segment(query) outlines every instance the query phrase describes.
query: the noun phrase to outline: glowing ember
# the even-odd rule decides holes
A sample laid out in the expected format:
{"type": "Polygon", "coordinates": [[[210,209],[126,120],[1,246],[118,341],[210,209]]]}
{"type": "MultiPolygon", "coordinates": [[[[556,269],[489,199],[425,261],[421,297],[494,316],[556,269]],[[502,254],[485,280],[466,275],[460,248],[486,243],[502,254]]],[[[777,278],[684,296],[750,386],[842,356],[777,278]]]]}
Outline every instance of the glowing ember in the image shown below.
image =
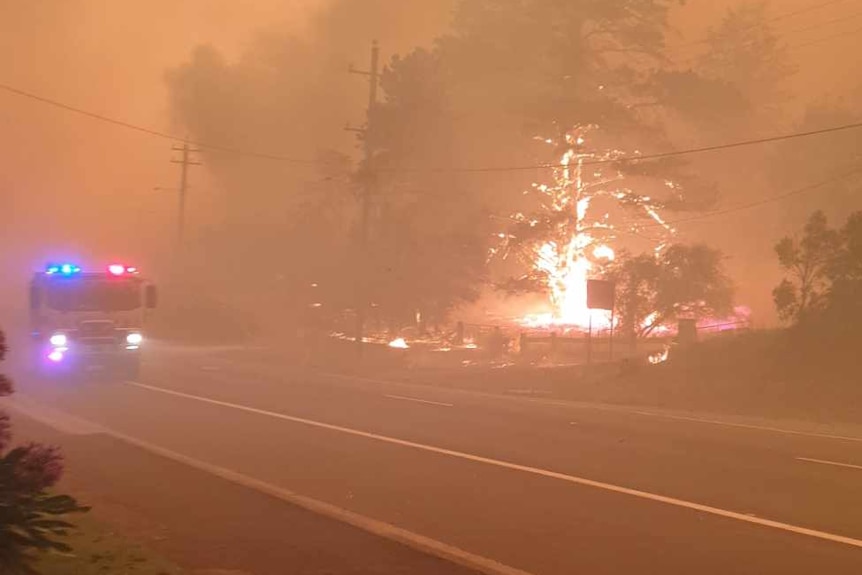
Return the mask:
{"type": "Polygon", "coordinates": [[[409,349],[409,346],[404,338],[398,338],[392,341],[387,345],[391,348],[402,349],[409,349]]]}
{"type": "Polygon", "coordinates": [[[673,334],[674,330],[669,326],[660,324],[654,325],[658,318],[658,312],[653,312],[644,319],[641,325],[641,330],[648,330],[650,334],[654,336],[673,334]]]}
{"type": "Polygon", "coordinates": [[[663,350],[654,354],[651,354],[648,358],[649,363],[653,365],[657,365],[665,362],[669,359],[670,347],[666,345],[663,350]]]}
{"type": "Polygon", "coordinates": [[[593,251],[593,257],[599,260],[613,261],[615,258],[615,252],[610,246],[604,245],[598,245],[593,251]]]}

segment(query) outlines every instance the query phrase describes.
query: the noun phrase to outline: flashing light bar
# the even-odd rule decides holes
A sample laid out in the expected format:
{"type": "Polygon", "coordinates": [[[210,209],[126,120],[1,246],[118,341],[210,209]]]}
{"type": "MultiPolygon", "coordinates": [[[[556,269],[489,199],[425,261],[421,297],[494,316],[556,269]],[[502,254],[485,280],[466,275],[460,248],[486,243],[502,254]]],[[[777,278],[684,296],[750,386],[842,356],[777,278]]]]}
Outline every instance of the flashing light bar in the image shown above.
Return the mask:
{"type": "Polygon", "coordinates": [[[70,263],[64,263],[60,264],[49,264],[46,268],[45,273],[48,275],[58,275],[56,274],[67,276],[79,273],[81,272],[81,267],[70,263]]]}
{"type": "MultiPolygon", "coordinates": [[[[82,272],[82,268],[76,264],[68,263],[47,264],[44,274],[49,275],[70,276],[78,274],[82,272]]],[[[123,264],[112,264],[107,267],[108,273],[114,276],[118,276],[129,275],[138,273],[138,268],[133,266],[127,266],[123,264]]]]}

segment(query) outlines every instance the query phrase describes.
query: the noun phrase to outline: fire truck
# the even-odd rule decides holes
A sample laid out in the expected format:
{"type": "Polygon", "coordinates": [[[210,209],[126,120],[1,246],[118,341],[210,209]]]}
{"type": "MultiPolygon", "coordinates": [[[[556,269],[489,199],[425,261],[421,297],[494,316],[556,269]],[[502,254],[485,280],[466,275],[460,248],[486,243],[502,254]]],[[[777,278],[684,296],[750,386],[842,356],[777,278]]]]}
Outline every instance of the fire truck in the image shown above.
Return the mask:
{"type": "Polygon", "coordinates": [[[140,276],[137,268],[121,264],[112,264],[101,270],[85,270],[73,263],[50,264],[41,272],[35,273],[30,283],[29,294],[30,326],[33,342],[33,358],[38,372],[48,375],[76,373],[94,366],[108,369],[124,377],[137,378],[140,364],[140,351],[145,342],[144,326],[148,315],[156,307],[157,299],[156,287],[140,276]]]}

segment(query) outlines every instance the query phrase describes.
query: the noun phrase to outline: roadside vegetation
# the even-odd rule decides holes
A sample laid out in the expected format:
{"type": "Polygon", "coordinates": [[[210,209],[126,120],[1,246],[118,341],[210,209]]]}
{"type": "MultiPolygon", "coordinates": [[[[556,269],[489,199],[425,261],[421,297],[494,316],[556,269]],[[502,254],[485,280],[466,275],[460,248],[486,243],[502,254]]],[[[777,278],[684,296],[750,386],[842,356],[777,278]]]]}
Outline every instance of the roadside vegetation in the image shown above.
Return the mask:
{"type": "Polygon", "coordinates": [[[182,575],[184,571],[137,543],[127,540],[89,516],[78,521],[77,529],[67,537],[67,544],[74,550],[69,553],[53,553],[41,554],[35,563],[36,570],[42,575],[99,575],[112,574],[145,575],[182,575]]]}
{"type": "MultiPolygon", "coordinates": [[[[63,472],[62,456],[56,448],[33,443],[13,447],[10,421],[7,414],[0,412],[0,573],[7,575],[32,575],[41,573],[35,565],[39,557],[51,552],[70,553],[72,549],[67,538],[75,527],[67,520],[70,515],[87,511],[87,507],[82,506],[70,495],[58,494],[53,491],[63,472]]],[[[0,373],[0,396],[10,395],[13,391],[12,381],[0,373]]],[[[7,348],[4,334],[0,330],[0,362],[5,359],[7,348]]]]}
{"type": "Polygon", "coordinates": [[[774,248],[785,277],[772,292],[776,308],[788,327],[769,331],[735,333],[711,339],[685,349],[675,350],[665,364],[631,369],[601,382],[602,390],[593,392],[597,398],[643,403],[650,401],[680,407],[757,412],[764,415],[780,414],[834,421],[862,422],[862,384],[859,379],[858,344],[862,335],[862,212],[855,212],[838,228],[830,227],[825,215],[820,211],[813,213],[799,234],[782,238],[774,248]]]}

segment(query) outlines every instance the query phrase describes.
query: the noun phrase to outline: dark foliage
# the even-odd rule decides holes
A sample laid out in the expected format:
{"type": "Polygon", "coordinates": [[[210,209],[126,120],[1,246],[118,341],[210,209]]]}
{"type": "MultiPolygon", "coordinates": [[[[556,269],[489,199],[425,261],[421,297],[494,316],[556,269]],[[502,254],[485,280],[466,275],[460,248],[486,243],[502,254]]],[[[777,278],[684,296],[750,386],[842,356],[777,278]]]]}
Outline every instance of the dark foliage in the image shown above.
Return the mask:
{"type": "MultiPolygon", "coordinates": [[[[48,492],[59,480],[62,473],[62,457],[57,448],[32,443],[8,449],[11,433],[8,416],[0,411],[0,573],[7,575],[33,575],[37,573],[33,566],[33,561],[37,553],[50,551],[69,552],[71,548],[61,540],[74,526],[64,519],[68,514],[86,511],[76,500],[67,495],[56,495],[48,492]]],[[[11,381],[4,376],[0,376],[0,396],[9,395],[13,391],[11,381]]],[[[0,330],[0,361],[4,360],[7,350],[4,333],[0,330]]]]}

